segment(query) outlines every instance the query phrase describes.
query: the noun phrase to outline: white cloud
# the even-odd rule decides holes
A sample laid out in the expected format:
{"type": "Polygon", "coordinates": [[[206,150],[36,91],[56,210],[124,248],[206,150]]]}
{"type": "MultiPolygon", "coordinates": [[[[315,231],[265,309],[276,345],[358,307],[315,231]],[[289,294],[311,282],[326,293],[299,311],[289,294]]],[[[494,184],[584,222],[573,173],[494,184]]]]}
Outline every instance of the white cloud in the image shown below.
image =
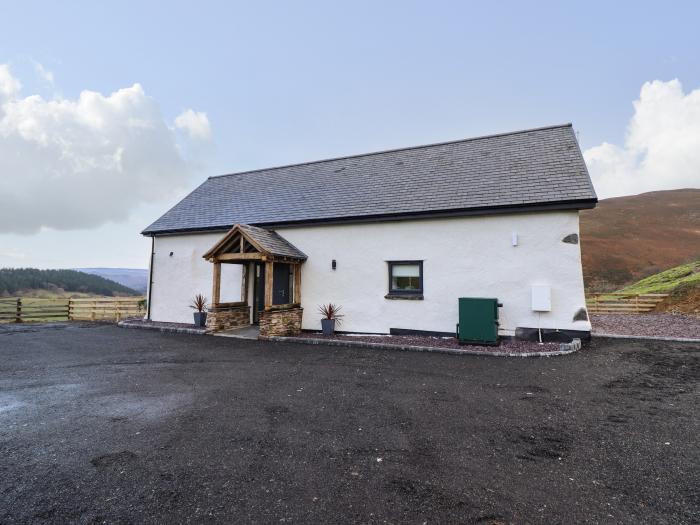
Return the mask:
{"type": "Polygon", "coordinates": [[[175,118],[175,124],[177,128],[187,132],[190,138],[198,140],[207,141],[211,139],[211,129],[207,115],[203,112],[196,112],[191,109],[187,109],[175,118]]]}
{"type": "Polygon", "coordinates": [[[19,81],[13,77],[8,65],[4,64],[0,64],[0,103],[15,96],[21,90],[21,85],[19,81]]]}
{"type": "Polygon", "coordinates": [[[52,72],[44,68],[42,64],[38,62],[34,63],[35,70],[38,76],[48,84],[53,85],[54,83],[54,76],[52,72]]]}
{"type": "Polygon", "coordinates": [[[66,230],[94,228],[111,221],[123,221],[140,205],[178,196],[188,184],[192,169],[178,144],[174,131],[162,118],[157,102],[146,94],[139,84],[105,95],[92,91],[83,91],[76,100],[60,98],[47,100],[38,95],[20,96],[20,83],[12,76],[8,67],[0,64],[0,233],[34,233],[43,228],[66,230]]]}
{"type": "Polygon", "coordinates": [[[650,191],[691,187],[700,187],[700,88],[685,94],[679,81],[675,79],[667,82],[659,81],[647,82],[642,86],[639,99],[634,102],[635,113],[628,124],[624,146],[605,143],[585,151],[584,155],[598,195],[604,198],[650,191]]]}

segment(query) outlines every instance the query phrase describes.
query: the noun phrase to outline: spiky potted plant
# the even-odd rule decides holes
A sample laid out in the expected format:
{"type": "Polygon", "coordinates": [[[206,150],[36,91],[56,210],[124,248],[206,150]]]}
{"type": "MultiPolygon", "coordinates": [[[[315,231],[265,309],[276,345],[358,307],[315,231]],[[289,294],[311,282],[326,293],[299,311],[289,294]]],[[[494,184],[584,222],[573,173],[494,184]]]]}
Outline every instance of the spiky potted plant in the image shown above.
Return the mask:
{"type": "Polygon", "coordinates": [[[207,300],[205,296],[201,294],[197,294],[194,298],[190,307],[195,310],[194,314],[194,322],[195,326],[202,327],[206,326],[207,311],[206,313],[207,305],[206,307],[207,300]]]}
{"type": "Polygon", "coordinates": [[[336,325],[340,325],[342,321],[343,315],[339,313],[342,307],[331,303],[319,305],[318,309],[322,316],[321,322],[322,328],[322,334],[325,336],[330,336],[334,334],[336,325]]]}

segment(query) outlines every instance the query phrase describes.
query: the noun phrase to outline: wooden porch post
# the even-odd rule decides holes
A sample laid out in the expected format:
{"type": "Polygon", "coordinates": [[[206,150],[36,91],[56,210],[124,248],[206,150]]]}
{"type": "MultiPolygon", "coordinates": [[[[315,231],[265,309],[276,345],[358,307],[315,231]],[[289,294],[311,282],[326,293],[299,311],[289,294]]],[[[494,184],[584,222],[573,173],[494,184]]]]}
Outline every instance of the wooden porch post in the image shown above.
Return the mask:
{"type": "Polygon", "coordinates": [[[214,262],[213,273],[212,303],[212,306],[216,307],[220,301],[221,270],[221,263],[217,261],[218,262],[214,262]]]}
{"type": "Polygon", "coordinates": [[[242,281],[241,300],[246,306],[248,303],[248,299],[249,281],[251,270],[250,263],[245,263],[241,265],[242,269],[242,281]]]}
{"type": "Polygon", "coordinates": [[[301,302],[301,263],[296,263],[293,265],[294,273],[293,294],[294,294],[292,302],[298,304],[301,302]]]}
{"type": "Polygon", "coordinates": [[[273,303],[273,262],[269,260],[265,262],[265,292],[264,305],[265,309],[269,309],[273,303]]]}

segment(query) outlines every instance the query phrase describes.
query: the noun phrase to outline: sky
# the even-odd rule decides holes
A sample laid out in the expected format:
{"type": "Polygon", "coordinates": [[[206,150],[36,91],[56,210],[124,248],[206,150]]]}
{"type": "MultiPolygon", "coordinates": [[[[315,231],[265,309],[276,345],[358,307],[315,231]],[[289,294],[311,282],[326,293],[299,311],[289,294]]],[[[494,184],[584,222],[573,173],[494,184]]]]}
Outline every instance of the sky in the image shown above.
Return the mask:
{"type": "Polygon", "coordinates": [[[0,267],[147,267],[150,244],[139,232],[210,175],[572,122],[600,198],[700,185],[700,2],[475,2],[462,1],[306,2],[13,2],[0,0],[0,267]]]}

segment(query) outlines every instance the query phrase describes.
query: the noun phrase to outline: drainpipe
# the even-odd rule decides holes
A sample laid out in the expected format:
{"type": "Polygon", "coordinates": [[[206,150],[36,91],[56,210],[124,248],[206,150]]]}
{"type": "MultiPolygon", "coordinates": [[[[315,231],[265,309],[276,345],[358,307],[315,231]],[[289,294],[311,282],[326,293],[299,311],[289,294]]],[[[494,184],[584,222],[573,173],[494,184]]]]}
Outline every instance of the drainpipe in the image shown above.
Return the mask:
{"type": "Polygon", "coordinates": [[[151,319],[151,300],[153,281],[153,274],[154,252],[154,244],[155,236],[151,236],[152,242],[150,259],[149,270],[149,282],[147,300],[147,320],[150,321],[151,319]]]}

